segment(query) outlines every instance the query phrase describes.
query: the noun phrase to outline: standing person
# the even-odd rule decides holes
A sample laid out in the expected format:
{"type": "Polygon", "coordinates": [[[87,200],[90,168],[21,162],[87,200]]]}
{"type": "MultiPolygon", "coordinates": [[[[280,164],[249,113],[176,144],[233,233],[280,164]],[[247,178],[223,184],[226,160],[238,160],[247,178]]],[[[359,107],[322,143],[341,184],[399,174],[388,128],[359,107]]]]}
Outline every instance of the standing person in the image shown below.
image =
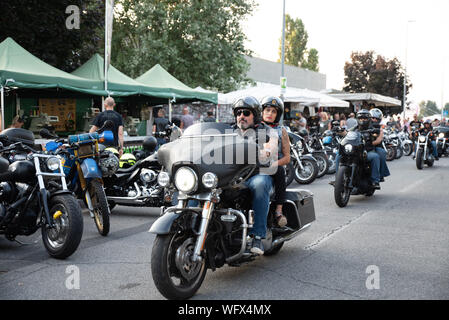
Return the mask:
{"type": "Polygon", "coordinates": [[[96,131],[103,126],[106,121],[110,119],[113,123],[112,131],[114,135],[114,139],[113,146],[117,148],[119,153],[120,158],[123,154],[124,140],[123,136],[124,126],[122,116],[118,112],[114,111],[115,103],[114,99],[111,97],[109,97],[104,100],[104,104],[105,110],[97,115],[93,122],[93,125],[89,132],[92,133],[96,131]]]}
{"type": "MultiPolygon", "coordinates": [[[[161,107],[158,111],[157,116],[159,117],[155,118],[153,128],[153,132],[162,132],[166,130],[166,126],[169,124],[169,120],[165,117],[165,110],[161,107]]],[[[163,137],[157,137],[158,147],[166,143],[166,139],[163,137]]]]}
{"type": "Polygon", "coordinates": [[[302,112],[298,112],[299,121],[298,124],[298,131],[302,129],[306,129],[307,123],[307,121],[305,117],[304,117],[302,112]]]}
{"type": "Polygon", "coordinates": [[[180,128],[183,130],[187,129],[187,128],[193,124],[194,120],[193,116],[189,114],[189,112],[188,107],[184,107],[182,112],[183,114],[183,116],[181,118],[181,124],[180,128]]]}
{"type": "Polygon", "coordinates": [[[216,120],[214,116],[213,118],[213,113],[210,109],[208,112],[207,110],[207,118],[206,116],[203,120],[203,122],[216,122],[216,120]]]}
{"type": "Polygon", "coordinates": [[[340,118],[340,127],[346,126],[347,124],[346,118],[345,114],[341,113],[340,118]]]}
{"type": "Polygon", "coordinates": [[[22,128],[22,127],[24,124],[24,120],[18,115],[16,115],[13,119],[10,128],[22,128]]]}
{"type": "Polygon", "coordinates": [[[279,226],[283,227],[287,224],[287,220],[282,211],[283,205],[286,199],[286,175],[284,167],[286,165],[290,162],[290,144],[288,134],[285,128],[279,124],[279,122],[283,113],[283,101],[277,97],[270,96],[265,98],[261,101],[262,109],[262,121],[276,131],[278,135],[278,160],[271,165],[276,168],[276,173],[272,175],[275,187],[275,195],[274,202],[276,206],[274,218],[279,226]]]}
{"type": "Polygon", "coordinates": [[[329,127],[330,121],[326,112],[321,112],[320,114],[319,129],[319,133],[322,134],[327,130],[329,129],[329,127]]]}
{"type": "Polygon", "coordinates": [[[356,126],[357,126],[357,120],[355,119],[355,115],[352,111],[349,115],[348,119],[346,121],[346,125],[348,130],[356,126]]]}

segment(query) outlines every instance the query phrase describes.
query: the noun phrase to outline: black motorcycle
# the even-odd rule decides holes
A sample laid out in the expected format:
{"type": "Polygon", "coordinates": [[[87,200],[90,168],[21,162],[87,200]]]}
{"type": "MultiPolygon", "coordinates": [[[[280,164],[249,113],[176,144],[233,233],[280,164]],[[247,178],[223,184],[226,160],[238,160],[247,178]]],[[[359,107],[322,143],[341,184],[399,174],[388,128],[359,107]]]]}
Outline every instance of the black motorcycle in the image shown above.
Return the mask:
{"type": "Polygon", "coordinates": [[[291,165],[291,169],[287,170],[286,174],[287,178],[293,176],[297,183],[302,184],[309,184],[313,182],[316,178],[318,174],[319,170],[318,166],[317,161],[312,155],[304,137],[299,134],[288,132],[290,140],[291,159],[290,163],[291,165]]]}
{"type": "Polygon", "coordinates": [[[0,136],[0,234],[4,234],[8,240],[14,241],[17,236],[24,236],[33,235],[40,227],[44,245],[50,256],[60,259],[66,258],[74,253],[81,241],[83,230],[83,221],[81,209],[73,194],[68,190],[61,162],[61,157],[40,153],[33,149],[34,145],[34,136],[32,132],[24,129],[16,128],[11,128],[3,131],[0,136]]]}
{"type": "Polygon", "coordinates": [[[437,135],[437,142],[436,140],[437,146],[438,156],[440,157],[445,156],[449,156],[449,127],[445,126],[439,126],[434,128],[435,131],[437,135]]]}
{"type": "Polygon", "coordinates": [[[312,155],[317,161],[318,169],[317,178],[320,178],[327,174],[330,166],[328,155],[321,139],[321,136],[316,128],[312,127],[308,136],[307,139],[308,146],[310,147],[309,151],[312,155]]]}
{"type": "MultiPolygon", "coordinates": [[[[159,291],[168,299],[187,299],[194,295],[201,285],[208,269],[214,270],[225,265],[238,266],[256,258],[247,249],[249,230],[254,222],[254,213],[251,209],[252,200],[249,191],[243,183],[251,177],[259,166],[257,158],[257,145],[235,134],[229,125],[222,123],[202,123],[190,126],[184,133],[183,137],[171,143],[162,146],[158,152],[158,158],[163,168],[158,178],[159,184],[165,188],[171,186],[179,192],[177,206],[162,209],[162,216],[152,225],[150,232],[156,234],[151,257],[151,269],[154,282],[159,291]],[[208,129],[213,129],[214,134],[208,134],[208,129]],[[211,155],[215,161],[210,161],[211,155]]],[[[309,191],[287,191],[288,200],[283,205],[283,213],[288,219],[288,225],[281,228],[275,226],[273,219],[274,205],[270,208],[267,223],[267,237],[263,241],[266,256],[273,255],[280,251],[284,243],[296,236],[310,225],[315,219],[313,196],[309,191]]]]}
{"type": "Polygon", "coordinates": [[[340,207],[345,207],[347,204],[351,195],[364,194],[367,196],[372,196],[376,190],[371,183],[371,167],[367,157],[367,153],[365,147],[365,136],[374,133],[379,133],[379,129],[367,129],[369,130],[357,131],[349,131],[340,143],[339,152],[341,156],[334,187],[334,196],[336,204],[340,207]]]}
{"type": "Polygon", "coordinates": [[[432,148],[430,135],[434,132],[430,131],[426,134],[420,133],[419,134],[417,141],[416,162],[416,166],[418,170],[422,170],[425,163],[428,167],[432,167],[434,163],[435,159],[432,153],[432,148]]]}

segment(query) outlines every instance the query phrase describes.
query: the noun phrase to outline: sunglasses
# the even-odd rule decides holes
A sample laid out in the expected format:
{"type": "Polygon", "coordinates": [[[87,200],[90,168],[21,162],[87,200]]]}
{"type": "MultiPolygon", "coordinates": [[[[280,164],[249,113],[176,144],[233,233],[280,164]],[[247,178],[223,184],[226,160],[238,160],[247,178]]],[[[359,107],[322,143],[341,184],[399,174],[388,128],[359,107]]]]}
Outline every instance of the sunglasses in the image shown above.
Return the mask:
{"type": "Polygon", "coordinates": [[[246,117],[249,117],[251,115],[251,111],[247,110],[238,110],[236,113],[237,116],[241,116],[242,114],[246,117]]]}

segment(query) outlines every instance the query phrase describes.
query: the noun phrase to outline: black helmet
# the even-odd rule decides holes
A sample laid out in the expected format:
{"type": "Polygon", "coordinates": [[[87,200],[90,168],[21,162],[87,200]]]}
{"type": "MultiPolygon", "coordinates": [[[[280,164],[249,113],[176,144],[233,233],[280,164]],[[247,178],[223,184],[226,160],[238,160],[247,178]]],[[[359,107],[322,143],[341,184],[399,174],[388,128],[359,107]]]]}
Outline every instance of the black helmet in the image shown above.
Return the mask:
{"type": "Polygon", "coordinates": [[[155,137],[151,136],[150,137],[146,137],[143,141],[142,145],[144,150],[151,152],[155,150],[157,146],[157,140],[155,137]]]}
{"type": "Polygon", "coordinates": [[[365,109],[363,109],[358,112],[357,113],[357,120],[358,124],[361,129],[367,129],[369,126],[371,122],[371,115],[369,111],[365,109]]]}
{"type": "Polygon", "coordinates": [[[254,97],[250,96],[247,97],[238,99],[235,103],[234,103],[232,108],[234,117],[237,118],[236,112],[241,109],[245,109],[249,110],[253,113],[254,117],[254,122],[255,124],[260,122],[261,120],[260,114],[261,114],[259,101],[254,97]]]}
{"type": "Polygon", "coordinates": [[[263,98],[261,102],[262,111],[267,107],[273,107],[277,110],[277,114],[274,123],[279,123],[279,122],[284,110],[284,105],[281,99],[277,97],[273,96],[268,96],[264,98],[263,98]]]}
{"type": "Polygon", "coordinates": [[[303,128],[299,130],[298,133],[298,134],[304,138],[308,136],[308,131],[304,128],[303,128]]]}
{"type": "Polygon", "coordinates": [[[379,120],[379,122],[382,120],[383,116],[383,114],[381,110],[377,108],[373,108],[375,109],[371,109],[370,112],[371,118],[374,118],[379,120]]]}

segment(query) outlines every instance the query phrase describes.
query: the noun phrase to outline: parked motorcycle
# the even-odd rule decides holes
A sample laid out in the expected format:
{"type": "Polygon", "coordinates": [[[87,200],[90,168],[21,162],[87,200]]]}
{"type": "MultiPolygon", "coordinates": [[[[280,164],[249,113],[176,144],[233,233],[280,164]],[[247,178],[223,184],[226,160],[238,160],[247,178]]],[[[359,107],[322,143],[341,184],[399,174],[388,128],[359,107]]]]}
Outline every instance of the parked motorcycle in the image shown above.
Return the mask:
{"type": "Polygon", "coordinates": [[[304,138],[299,134],[288,132],[290,140],[291,158],[291,162],[293,170],[287,172],[287,176],[289,177],[293,176],[297,183],[302,184],[309,184],[313,182],[316,178],[319,170],[318,168],[317,161],[311,154],[307,144],[304,138]]]}
{"type": "Polygon", "coordinates": [[[118,159],[116,165],[109,169],[101,166],[102,159],[99,150],[99,142],[104,143],[108,143],[114,141],[113,132],[105,130],[111,125],[105,122],[105,125],[96,132],[76,135],[70,135],[67,139],[61,138],[49,133],[46,129],[41,129],[41,136],[48,139],[55,139],[55,141],[48,142],[45,147],[46,151],[62,157],[64,172],[69,181],[69,189],[74,192],[78,198],[83,200],[91,215],[94,221],[98,231],[102,236],[106,236],[109,232],[110,228],[110,212],[103,184],[103,177],[118,169],[118,159]]]}
{"type": "Polygon", "coordinates": [[[371,182],[371,167],[369,162],[367,159],[367,154],[365,148],[365,140],[364,135],[375,133],[379,133],[378,129],[367,129],[369,130],[357,131],[349,131],[340,143],[339,153],[341,156],[340,162],[336,177],[334,188],[334,197],[336,204],[340,207],[345,207],[347,204],[351,195],[364,194],[367,196],[371,196],[374,194],[375,190],[371,182]]]}
{"type": "Polygon", "coordinates": [[[327,153],[321,140],[321,138],[316,128],[315,130],[311,130],[311,132],[308,137],[307,142],[310,148],[309,150],[314,158],[317,160],[318,169],[317,178],[321,178],[323,176],[328,173],[329,167],[329,161],[327,153]]]}
{"type": "Polygon", "coordinates": [[[11,128],[3,131],[0,136],[0,234],[4,234],[7,239],[13,241],[20,235],[26,236],[31,235],[40,228],[44,245],[50,256],[59,259],[65,259],[74,253],[78,247],[82,237],[83,229],[83,221],[81,209],[73,194],[68,190],[60,156],[46,155],[33,149],[34,143],[34,136],[32,132],[21,128],[11,128]]]}
{"type": "Polygon", "coordinates": [[[413,151],[413,144],[412,140],[410,140],[407,133],[403,131],[402,131],[398,133],[398,136],[402,146],[403,152],[404,155],[407,156],[411,155],[413,151]]]}
{"type": "MultiPolygon", "coordinates": [[[[237,266],[255,259],[255,255],[247,251],[248,233],[254,222],[254,213],[251,209],[252,200],[249,191],[243,183],[251,177],[258,164],[249,160],[253,150],[257,155],[257,145],[235,134],[229,134],[230,126],[224,123],[202,123],[190,126],[181,138],[171,143],[161,146],[158,152],[158,159],[164,169],[159,175],[158,180],[161,187],[172,187],[179,191],[177,206],[162,209],[162,216],[152,225],[150,232],[156,234],[151,255],[151,270],[154,282],[161,294],[170,299],[186,299],[192,297],[200,287],[208,269],[215,270],[226,265],[237,266]],[[217,161],[209,161],[210,153],[221,155],[217,161]],[[213,129],[216,134],[212,135],[206,133],[208,129],[213,129]]],[[[287,191],[288,200],[283,204],[283,213],[289,222],[285,228],[275,227],[272,214],[275,206],[271,206],[267,222],[267,237],[263,241],[266,256],[273,255],[279,252],[285,242],[291,239],[307,228],[315,219],[313,196],[310,192],[303,190],[287,191]]]]}
{"type": "Polygon", "coordinates": [[[429,136],[433,132],[431,131],[425,135],[421,133],[418,137],[417,143],[416,160],[416,166],[418,170],[422,170],[425,163],[428,167],[432,167],[434,163],[434,157],[431,150],[432,150],[431,140],[429,136]]]}

